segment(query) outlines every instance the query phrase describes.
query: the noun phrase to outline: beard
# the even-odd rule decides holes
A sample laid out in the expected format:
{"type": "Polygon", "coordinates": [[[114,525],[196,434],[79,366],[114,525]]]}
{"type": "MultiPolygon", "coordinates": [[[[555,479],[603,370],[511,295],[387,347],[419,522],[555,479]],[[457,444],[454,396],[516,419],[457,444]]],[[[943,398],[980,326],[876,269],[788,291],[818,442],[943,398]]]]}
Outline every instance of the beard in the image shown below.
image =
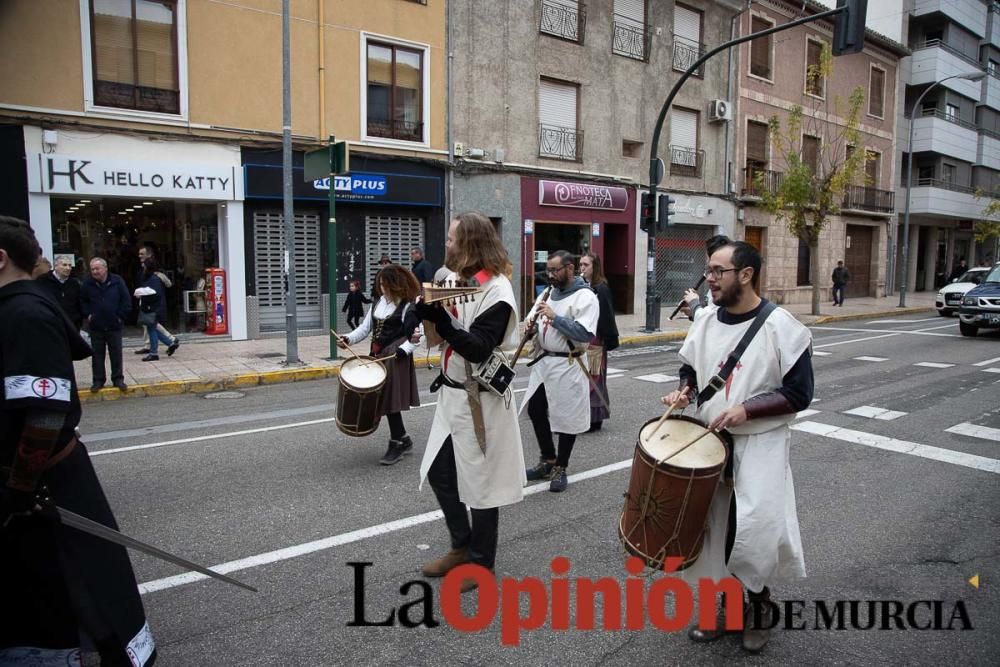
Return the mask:
{"type": "Polygon", "coordinates": [[[717,296],[713,296],[713,303],[717,306],[723,308],[729,308],[739,303],[744,293],[744,287],[741,283],[736,283],[720,290],[717,296]]]}

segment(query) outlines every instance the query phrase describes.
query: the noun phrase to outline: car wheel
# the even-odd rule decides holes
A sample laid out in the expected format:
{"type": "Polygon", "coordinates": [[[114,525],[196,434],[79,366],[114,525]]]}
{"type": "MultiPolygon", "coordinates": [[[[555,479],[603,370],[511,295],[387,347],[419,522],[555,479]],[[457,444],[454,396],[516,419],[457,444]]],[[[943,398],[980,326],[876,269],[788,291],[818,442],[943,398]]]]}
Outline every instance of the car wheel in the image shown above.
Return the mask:
{"type": "Polygon", "coordinates": [[[953,315],[953,311],[949,309],[938,309],[938,314],[942,317],[950,317],[953,315]]]}
{"type": "Polygon", "coordinates": [[[964,336],[971,337],[975,337],[977,333],[977,327],[961,322],[959,323],[960,333],[964,336]]]}

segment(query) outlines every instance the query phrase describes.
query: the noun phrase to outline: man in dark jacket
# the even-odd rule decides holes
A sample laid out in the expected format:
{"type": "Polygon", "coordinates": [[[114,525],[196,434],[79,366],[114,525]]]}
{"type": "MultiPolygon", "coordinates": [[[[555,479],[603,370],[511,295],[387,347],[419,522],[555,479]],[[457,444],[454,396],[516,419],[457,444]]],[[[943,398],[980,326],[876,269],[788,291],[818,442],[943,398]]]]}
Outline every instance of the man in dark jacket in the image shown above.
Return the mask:
{"type": "Polygon", "coordinates": [[[101,389],[106,382],[105,353],[106,348],[110,359],[113,385],[123,392],[127,389],[124,379],[122,356],[122,329],[124,321],[131,309],[131,300],[126,286],[121,277],[108,271],[107,261],[97,256],[90,261],[91,276],[81,286],[81,309],[90,333],[93,351],[92,364],[93,381],[89,391],[95,392],[101,389]]]}
{"type": "Polygon", "coordinates": [[[411,249],[411,258],[413,262],[412,271],[416,276],[421,285],[426,282],[432,282],[434,277],[434,269],[424,257],[422,248],[415,247],[411,249]]]}
{"type": "Polygon", "coordinates": [[[53,270],[37,278],[41,284],[49,291],[78,330],[81,328],[83,319],[80,302],[81,294],[81,282],[70,275],[73,267],[69,260],[65,257],[58,257],[53,270]]]}
{"type": "Polygon", "coordinates": [[[848,270],[844,265],[842,260],[837,262],[837,267],[833,270],[831,278],[833,283],[833,301],[835,306],[843,307],[844,293],[846,286],[850,279],[850,275],[848,270]]]}

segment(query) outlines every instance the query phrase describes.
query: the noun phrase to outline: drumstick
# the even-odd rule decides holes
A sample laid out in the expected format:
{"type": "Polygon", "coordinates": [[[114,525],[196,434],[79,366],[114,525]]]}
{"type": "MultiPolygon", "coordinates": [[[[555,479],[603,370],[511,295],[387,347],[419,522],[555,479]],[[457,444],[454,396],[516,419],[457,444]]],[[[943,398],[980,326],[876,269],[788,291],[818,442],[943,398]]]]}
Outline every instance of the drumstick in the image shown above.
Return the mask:
{"type": "MultiPolygon", "coordinates": [[[[687,394],[691,386],[687,386],[675,400],[656,424],[649,437],[651,439],[656,433],[662,425],[669,417],[679,404],[681,398],[687,394]]],[[[662,440],[668,434],[665,434],[661,436],[662,440]]]]}
{"type": "MultiPolygon", "coordinates": [[[[345,343],[347,351],[364,366],[367,366],[370,362],[363,359],[355,352],[345,343]]],[[[331,327],[330,332],[339,339],[343,338],[331,327]]]]}
{"type": "Polygon", "coordinates": [[[696,437],[669,455],[664,458],[659,460],[658,463],[662,463],[677,455],[709,435],[717,433],[714,429],[710,429],[696,437]]]}

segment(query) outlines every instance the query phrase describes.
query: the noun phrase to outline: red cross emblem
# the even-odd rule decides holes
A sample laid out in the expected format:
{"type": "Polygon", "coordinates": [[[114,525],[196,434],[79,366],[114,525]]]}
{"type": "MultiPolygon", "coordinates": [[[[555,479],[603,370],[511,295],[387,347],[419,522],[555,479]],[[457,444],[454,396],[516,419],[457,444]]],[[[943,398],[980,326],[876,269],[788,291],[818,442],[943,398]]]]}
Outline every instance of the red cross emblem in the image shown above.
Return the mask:
{"type": "Polygon", "coordinates": [[[37,378],[32,383],[31,389],[35,395],[41,398],[49,398],[54,397],[58,389],[55,382],[49,378],[37,378]]]}
{"type": "MultiPolygon", "coordinates": [[[[742,368],[742,363],[738,361],[732,371],[725,381],[725,394],[727,401],[729,398],[730,390],[733,379],[735,375],[736,371],[742,368]]],[[[721,370],[725,363],[725,359],[721,362],[719,362],[718,367],[721,370]]],[[[726,358],[728,359],[728,354],[726,358]]]]}

